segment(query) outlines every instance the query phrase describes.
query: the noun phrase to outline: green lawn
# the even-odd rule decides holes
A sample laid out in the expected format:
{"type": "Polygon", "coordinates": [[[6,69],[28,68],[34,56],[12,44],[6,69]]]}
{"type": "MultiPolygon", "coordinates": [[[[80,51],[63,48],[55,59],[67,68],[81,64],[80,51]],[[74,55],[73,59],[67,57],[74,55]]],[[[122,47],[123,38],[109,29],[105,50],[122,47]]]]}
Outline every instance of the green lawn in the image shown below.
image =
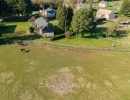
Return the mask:
{"type": "Polygon", "coordinates": [[[21,52],[20,49],[21,47],[16,44],[11,45],[6,45],[0,46],[0,99],[3,100],[107,100],[129,100],[130,98],[130,60],[130,53],[116,52],[110,52],[88,51],[84,52],[80,51],[69,51],[69,50],[53,48],[39,45],[30,44],[24,48],[31,51],[29,52],[21,52]]]}
{"type": "Polygon", "coordinates": [[[51,24],[59,26],[58,25],[58,20],[53,20],[49,21],[51,24]]]}
{"type": "Polygon", "coordinates": [[[109,1],[108,4],[109,2],[109,7],[107,9],[111,10],[115,13],[119,13],[120,9],[114,9],[114,6],[117,4],[121,5],[122,1],[109,1]]]}
{"type": "Polygon", "coordinates": [[[30,26],[28,22],[5,22],[5,26],[3,26],[2,30],[1,30],[3,38],[4,37],[14,36],[27,35],[28,33],[28,29],[30,26]]]}

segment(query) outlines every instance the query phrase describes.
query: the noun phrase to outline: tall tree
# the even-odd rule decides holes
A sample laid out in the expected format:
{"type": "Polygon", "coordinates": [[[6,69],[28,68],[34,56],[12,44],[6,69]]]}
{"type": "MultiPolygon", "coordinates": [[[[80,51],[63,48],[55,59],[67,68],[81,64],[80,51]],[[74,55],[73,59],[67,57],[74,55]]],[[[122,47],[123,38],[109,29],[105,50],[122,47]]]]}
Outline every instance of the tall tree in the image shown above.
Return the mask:
{"type": "Polygon", "coordinates": [[[72,8],[71,7],[61,6],[59,13],[58,20],[59,18],[58,26],[63,32],[69,30],[70,25],[72,20],[73,12],[72,8]]]}
{"type": "Polygon", "coordinates": [[[129,13],[130,11],[130,0],[124,0],[121,6],[120,13],[121,14],[125,15],[129,13]]]}
{"type": "Polygon", "coordinates": [[[73,32],[77,33],[81,33],[81,34],[82,39],[84,37],[84,33],[86,32],[90,32],[95,26],[94,21],[94,13],[92,8],[91,7],[88,9],[81,9],[75,13],[72,21],[71,25],[73,32]]]}
{"type": "Polygon", "coordinates": [[[63,5],[61,4],[58,9],[57,13],[56,14],[56,18],[58,21],[61,16],[62,9],[63,5]]]}
{"type": "Polygon", "coordinates": [[[66,6],[63,6],[61,9],[60,18],[59,16],[58,26],[63,33],[65,30],[65,25],[67,21],[66,18],[67,17],[66,14],[66,8],[67,10],[66,6]]]}
{"type": "Polygon", "coordinates": [[[73,14],[73,9],[70,7],[69,6],[66,10],[66,18],[67,16],[66,21],[67,19],[66,26],[66,27],[68,31],[72,20],[73,14]]]}

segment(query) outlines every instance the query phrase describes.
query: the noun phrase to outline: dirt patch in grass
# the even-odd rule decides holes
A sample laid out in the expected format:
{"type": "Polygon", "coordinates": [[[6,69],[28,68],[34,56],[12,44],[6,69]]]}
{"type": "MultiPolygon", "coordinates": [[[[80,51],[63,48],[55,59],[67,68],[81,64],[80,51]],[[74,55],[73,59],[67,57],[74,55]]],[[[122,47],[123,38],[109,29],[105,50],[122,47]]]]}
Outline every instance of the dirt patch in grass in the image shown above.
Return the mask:
{"type": "Polygon", "coordinates": [[[4,83],[9,84],[13,82],[14,80],[14,72],[2,72],[0,78],[1,76],[1,82],[4,83]]]}
{"type": "Polygon", "coordinates": [[[31,65],[36,65],[36,62],[35,61],[31,61],[30,64],[31,65]]]}
{"type": "Polygon", "coordinates": [[[77,79],[78,83],[79,83],[80,87],[85,87],[87,80],[85,78],[81,77],[77,79]]]}
{"type": "Polygon", "coordinates": [[[19,98],[21,100],[43,100],[43,99],[40,95],[35,92],[30,91],[32,92],[30,92],[26,90],[26,91],[21,94],[19,98]]]}
{"type": "Polygon", "coordinates": [[[50,87],[53,92],[58,94],[63,95],[68,93],[73,92],[73,90],[75,86],[74,83],[75,85],[74,79],[75,81],[75,76],[72,74],[71,69],[70,69],[66,67],[59,69],[56,74],[51,76],[52,77],[49,77],[47,81],[47,85],[50,87]]]}
{"type": "Polygon", "coordinates": [[[104,84],[109,87],[112,87],[113,85],[110,81],[106,80],[105,82],[104,80],[104,84]]]}
{"type": "Polygon", "coordinates": [[[83,74],[84,72],[83,68],[81,66],[77,66],[76,68],[78,71],[78,72],[83,74]]]}

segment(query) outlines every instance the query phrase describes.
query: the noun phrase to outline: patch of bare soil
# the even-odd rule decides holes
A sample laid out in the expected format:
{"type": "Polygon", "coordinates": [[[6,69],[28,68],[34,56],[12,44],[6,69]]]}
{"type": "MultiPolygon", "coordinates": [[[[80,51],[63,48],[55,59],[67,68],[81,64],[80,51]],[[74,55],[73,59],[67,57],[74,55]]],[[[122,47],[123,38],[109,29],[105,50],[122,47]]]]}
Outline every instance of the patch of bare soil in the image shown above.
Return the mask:
{"type": "Polygon", "coordinates": [[[43,100],[43,99],[40,95],[35,92],[30,92],[26,90],[26,91],[21,94],[19,98],[21,100],[43,100]]]}
{"type": "Polygon", "coordinates": [[[14,80],[14,72],[2,72],[0,75],[1,82],[4,83],[9,84],[13,82],[14,80]]]}
{"type": "Polygon", "coordinates": [[[56,74],[51,76],[51,77],[48,78],[47,83],[46,85],[51,88],[52,91],[58,94],[63,95],[68,93],[73,92],[73,90],[75,86],[76,83],[74,82],[75,78],[76,77],[72,74],[71,69],[70,69],[66,67],[59,69],[56,74]]]}
{"type": "Polygon", "coordinates": [[[78,71],[78,72],[83,74],[84,72],[83,68],[81,66],[77,66],[76,68],[78,71]]]}
{"type": "Polygon", "coordinates": [[[106,80],[105,82],[104,80],[105,85],[109,87],[112,87],[113,85],[110,81],[106,80]]]}

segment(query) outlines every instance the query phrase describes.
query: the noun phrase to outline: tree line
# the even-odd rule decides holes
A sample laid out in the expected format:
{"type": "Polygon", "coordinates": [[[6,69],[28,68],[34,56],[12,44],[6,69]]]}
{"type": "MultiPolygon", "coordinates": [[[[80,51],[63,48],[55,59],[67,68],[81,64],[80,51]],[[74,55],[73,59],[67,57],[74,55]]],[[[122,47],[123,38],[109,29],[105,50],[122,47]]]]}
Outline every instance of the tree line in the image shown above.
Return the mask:
{"type": "Polygon", "coordinates": [[[32,12],[32,4],[31,0],[0,0],[0,17],[6,17],[11,16],[9,17],[23,16],[29,16],[32,12]]]}

